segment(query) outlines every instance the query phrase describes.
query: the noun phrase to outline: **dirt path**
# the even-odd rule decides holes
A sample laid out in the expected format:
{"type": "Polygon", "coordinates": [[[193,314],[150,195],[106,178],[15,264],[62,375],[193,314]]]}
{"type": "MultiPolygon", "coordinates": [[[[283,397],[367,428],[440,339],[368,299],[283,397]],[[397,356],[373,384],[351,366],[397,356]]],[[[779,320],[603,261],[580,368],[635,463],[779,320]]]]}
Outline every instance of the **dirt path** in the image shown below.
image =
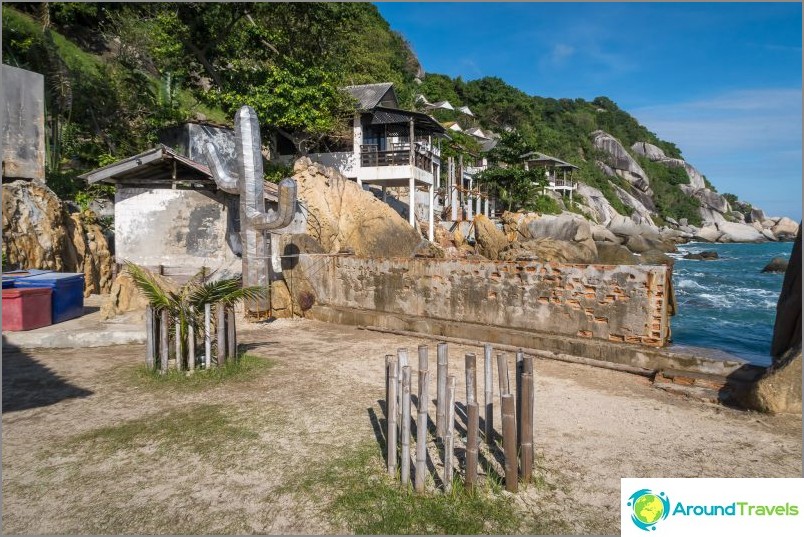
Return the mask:
{"type": "MultiPolygon", "coordinates": [[[[308,321],[282,320],[241,333],[240,341],[250,353],[271,359],[274,365],[250,378],[200,390],[156,390],[139,382],[132,370],[142,361],[142,346],[124,346],[92,349],[3,352],[3,526],[5,533],[335,533],[347,531],[332,521],[324,509],[329,499],[296,490],[300,477],[339,453],[373,440],[384,394],[384,355],[406,346],[414,357],[417,344],[428,343],[434,370],[434,342],[308,321]]],[[[579,365],[535,360],[537,411],[536,445],[540,477],[551,486],[529,488],[511,499],[530,511],[558,518],[576,533],[615,533],[619,531],[619,477],[799,477],[802,471],[801,418],[748,413],[686,399],[657,390],[641,377],[579,365]]],[[[459,400],[463,401],[463,354],[481,349],[450,344],[450,369],[457,374],[459,400]]]]}

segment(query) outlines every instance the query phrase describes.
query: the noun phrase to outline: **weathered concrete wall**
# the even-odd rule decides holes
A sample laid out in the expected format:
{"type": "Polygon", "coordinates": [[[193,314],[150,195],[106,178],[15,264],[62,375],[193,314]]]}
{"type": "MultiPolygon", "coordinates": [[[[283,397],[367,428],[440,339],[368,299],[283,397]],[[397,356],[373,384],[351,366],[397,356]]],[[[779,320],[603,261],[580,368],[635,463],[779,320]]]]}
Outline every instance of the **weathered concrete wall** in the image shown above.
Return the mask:
{"type": "Polygon", "coordinates": [[[322,305],[488,325],[504,328],[532,330],[569,336],[663,347],[668,337],[668,319],[665,295],[669,274],[665,266],[631,266],[567,265],[533,262],[507,262],[419,259],[367,259],[352,257],[302,257],[303,269],[316,293],[316,303],[322,305]]]}
{"type": "Polygon", "coordinates": [[[12,179],[30,179],[45,182],[45,175],[44,78],[41,74],[2,64],[2,80],[0,98],[2,102],[2,117],[0,121],[2,125],[2,177],[12,179]]]}
{"type": "Polygon", "coordinates": [[[227,242],[227,224],[229,209],[223,194],[214,194],[188,190],[148,189],[118,187],[115,196],[115,234],[117,263],[125,260],[148,266],[162,265],[173,268],[185,268],[189,271],[199,270],[203,266],[231,273],[240,273],[240,260],[227,242]]]}

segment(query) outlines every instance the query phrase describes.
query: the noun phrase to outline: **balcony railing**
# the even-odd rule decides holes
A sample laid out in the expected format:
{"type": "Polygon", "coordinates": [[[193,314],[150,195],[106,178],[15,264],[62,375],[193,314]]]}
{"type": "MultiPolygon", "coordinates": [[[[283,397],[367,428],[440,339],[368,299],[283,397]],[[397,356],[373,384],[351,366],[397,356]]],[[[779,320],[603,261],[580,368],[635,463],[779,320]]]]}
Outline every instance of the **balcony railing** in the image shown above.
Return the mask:
{"type": "MultiPolygon", "coordinates": [[[[394,144],[396,148],[394,149],[382,151],[378,150],[378,146],[373,144],[363,144],[361,147],[361,167],[367,167],[390,166],[400,166],[409,165],[411,161],[411,153],[409,147],[400,147],[408,144],[394,144]]],[[[416,150],[413,156],[413,163],[418,168],[428,172],[432,172],[432,158],[429,153],[416,150]]]]}

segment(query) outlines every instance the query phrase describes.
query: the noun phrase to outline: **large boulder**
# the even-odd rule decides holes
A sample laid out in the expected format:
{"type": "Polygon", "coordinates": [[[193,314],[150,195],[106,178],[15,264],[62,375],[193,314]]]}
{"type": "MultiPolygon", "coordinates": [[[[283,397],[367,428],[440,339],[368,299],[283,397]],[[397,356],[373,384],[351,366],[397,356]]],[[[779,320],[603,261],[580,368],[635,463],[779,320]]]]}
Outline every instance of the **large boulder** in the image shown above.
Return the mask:
{"type": "Polygon", "coordinates": [[[620,215],[613,207],[600,190],[589,186],[583,183],[579,183],[576,192],[585,202],[594,220],[599,224],[605,226],[614,218],[620,215]]]}
{"type": "Polygon", "coordinates": [[[611,167],[616,174],[623,178],[640,191],[647,192],[650,190],[649,178],[641,167],[616,138],[601,130],[598,130],[591,133],[593,144],[596,148],[607,153],[608,157],[606,164],[611,167]]]}
{"type": "Polygon", "coordinates": [[[314,289],[307,277],[303,260],[305,254],[318,254],[325,253],[323,248],[316,239],[306,234],[285,234],[280,237],[277,245],[281,253],[281,272],[282,278],[271,282],[271,307],[272,315],[277,318],[298,317],[304,317],[306,312],[314,305],[317,297],[314,289]]]}
{"type": "Polygon", "coordinates": [[[588,250],[588,255],[583,257],[594,259],[597,253],[589,222],[581,217],[570,213],[565,213],[560,215],[545,215],[540,218],[529,221],[527,227],[530,236],[534,239],[548,238],[553,240],[573,242],[583,249],[588,250]]]}
{"type": "Polygon", "coordinates": [[[579,243],[548,238],[540,238],[521,242],[514,242],[499,254],[499,259],[503,261],[535,260],[549,262],[576,264],[584,264],[595,263],[597,256],[597,249],[593,251],[579,243]]]}
{"type": "Polygon", "coordinates": [[[641,236],[654,239],[658,239],[660,236],[657,228],[653,225],[649,225],[645,223],[637,223],[631,218],[622,215],[618,215],[607,224],[607,229],[616,235],[626,239],[631,236],[641,236]]]}
{"type": "Polygon", "coordinates": [[[667,158],[662,149],[654,145],[647,142],[636,142],[630,147],[636,154],[644,156],[652,161],[660,161],[667,158]]]}
{"type": "Polygon", "coordinates": [[[485,215],[476,215],[474,219],[476,240],[478,248],[478,253],[491,260],[498,260],[500,251],[508,246],[508,241],[504,233],[496,228],[496,226],[485,215]]]}
{"type": "Polygon", "coordinates": [[[748,215],[746,219],[750,224],[755,222],[761,224],[762,221],[766,219],[766,217],[763,210],[758,208],[752,208],[748,215]]]}
{"type": "Polygon", "coordinates": [[[795,348],[791,348],[762,375],[749,389],[746,394],[739,394],[738,399],[743,405],[756,410],[773,413],[787,413],[802,414],[802,354],[800,344],[795,348]]]}
{"type": "Polygon", "coordinates": [[[656,210],[651,200],[648,206],[645,203],[645,198],[651,198],[643,194],[638,198],[616,185],[612,185],[616,195],[624,205],[630,207],[633,211],[630,217],[636,223],[659,230],[652,219],[652,212],[656,210]]]}
{"type": "Polygon", "coordinates": [[[752,226],[747,224],[730,222],[722,222],[717,224],[717,229],[723,234],[717,239],[721,242],[766,242],[765,236],[760,233],[752,226]]]}
{"type": "Polygon", "coordinates": [[[695,241],[710,242],[716,242],[721,237],[723,233],[719,231],[717,227],[713,225],[708,225],[701,228],[695,232],[693,237],[695,241]]]}
{"type": "Polygon", "coordinates": [[[616,235],[607,228],[601,225],[591,225],[592,237],[596,244],[599,242],[607,242],[617,244],[621,244],[622,240],[616,235]]]}
{"type": "Polygon", "coordinates": [[[54,192],[41,183],[20,181],[2,184],[3,243],[2,247],[7,266],[22,269],[48,269],[61,272],[83,273],[85,277],[85,295],[109,292],[112,285],[111,277],[113,268],[112,257],[105,235],[91,212],[70,214],[54,192]]]}
{"type": "Polygon", "coordinates": [[[786,272],[789,262],[785,257],[778,256],[771,259],[760,272],[765,273],[782,273],[786,272]]]}
{"type": "Polygon", "coordinates": [[[597,260],[598,263],[608,265],[634,265],[638,264],[639,260],[629,249],[624,246],[607,242],[596,242],[598,255],[597,260]]]}
{"type": "MultiPolygon", "coordinates": [[[[110,292],[101,306],[101,318],[108,319],[128,312],[137,311],[141,312],[140,318],[144,318],[144,311],[149,302],[139,289],[135,285],[133,280],[127,272],[123,270],[113,281],[110,292]]],[[[157,281],[162,289],[171,292],[176,292],[179,287],[177,283],[172,280],[156,274],[152,274],[153,278],[157,281]]]]}
{"type": "Polygon", "coordinates": [[[782,217],[773,227],[771,230],[774,235],[780,240],[794,240],[798,231],[799,224],[787,217],[782,217]]]}
{"type": "MultiPolygon", "coordinates": [[[[784,278],[778,302],[771,351],[772,356],[779,359],[788,349],[798,346],[800,349],[802,337],[802,275],[801,230],[799,229],[794,243],[789,262],[784,278]]],[[[802,378],[799,376],[799,384],[802,378]]]]}
{"type": "Polygon", "coordinates": [[[298,186],[298,198],[308,209],[307,234],[317,240],[326,252],[335,253],[345,248],[362,257],[412,257],[422,240],[421,235],[393,209],[333,169],[320,165],[314,165],[309,158],[302,157],[294,164],[294,177],[298,186]]]}
{"type": "Polygon", "coordinates": [[[628,238],[624,245],[632,252],[640,254],[651,250],[657,250],[663,252],[674,252],[678,250],[673,242],[654,239],[637,235],[628,237],[628,238]]]}

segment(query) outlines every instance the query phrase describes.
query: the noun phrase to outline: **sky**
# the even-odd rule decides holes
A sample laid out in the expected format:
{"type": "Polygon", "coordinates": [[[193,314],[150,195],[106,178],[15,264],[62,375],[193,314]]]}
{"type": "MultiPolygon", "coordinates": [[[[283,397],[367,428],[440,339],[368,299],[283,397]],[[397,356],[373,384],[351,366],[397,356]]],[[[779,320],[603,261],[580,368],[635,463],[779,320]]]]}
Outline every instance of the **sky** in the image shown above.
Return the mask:
{"type": "Polygon", "coordinates": [[[457,3],[378,2],[377,7],[390,25],[410,42],[426,72],[440,73],[469,80],[495,75],[532,96],[593,99],[598,96],[608,96],[650,130],[681,148],[684,158],[710,180],[721,193],[730,192],[773,215],[802,219],[802,3],[457,3]]]}

